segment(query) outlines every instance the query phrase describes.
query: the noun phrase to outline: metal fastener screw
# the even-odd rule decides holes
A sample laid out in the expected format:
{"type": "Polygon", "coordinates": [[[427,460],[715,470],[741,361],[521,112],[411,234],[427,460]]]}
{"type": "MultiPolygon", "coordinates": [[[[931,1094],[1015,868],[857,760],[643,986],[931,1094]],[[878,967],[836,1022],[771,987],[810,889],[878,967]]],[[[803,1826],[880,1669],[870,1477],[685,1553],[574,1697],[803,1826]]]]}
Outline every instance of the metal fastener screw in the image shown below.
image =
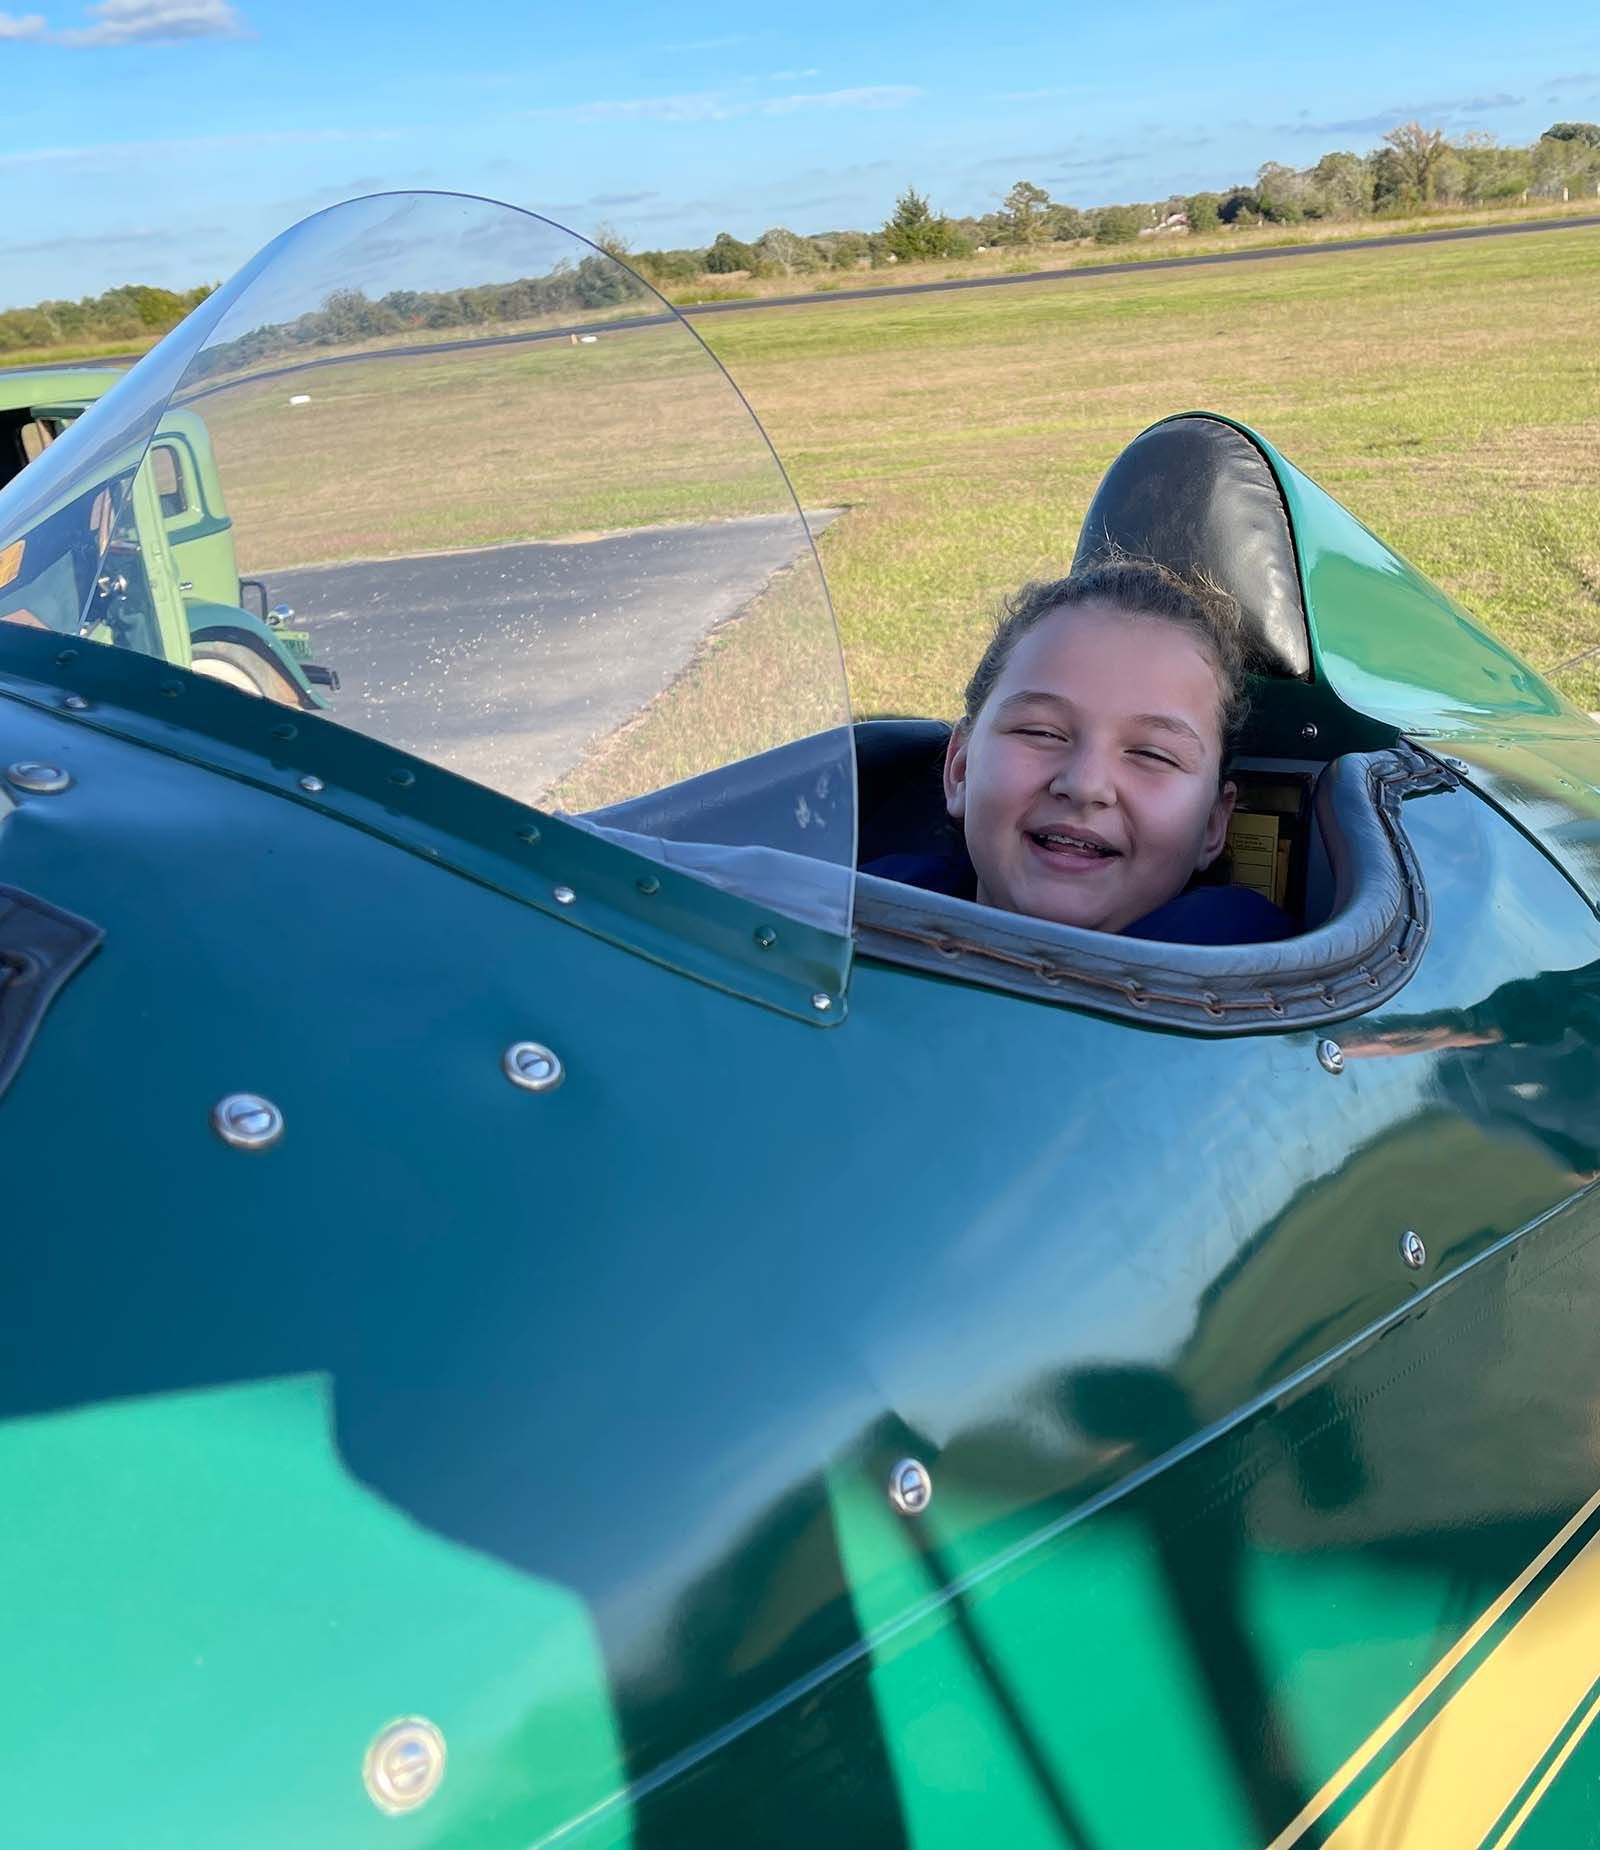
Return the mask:
{"type": "Polygon", "coordinates": [[[659,878],[653,875],[640,876],[636,883],[637,890],[644,896],[654,896],[659,893],[661,884],[659,878]]]}
{"type": "Polygon", "coordinates": [[[550,1091],[559,1086],[564,1078],[564,1067],[558,1056],[545,1045],[529,1041],[520,1041],[509,1046],[504,1053],[502,1063],[505,1074],[516,1086],[535,1092],[550,1091]]]}
{"type": "Polygon", "coordinates": [[[777,942],[777,933],[771,926],[763,926],[756,929],[754,936],[756,944],[763,949],[769,949],[777,942]]]}
{"type": "Polygon", "coordinates": [[[415,784],[415,773],[406,767],[398,767],[391,771],[389,781],[394,785],[401,788],[409,788],[415,784]]]}
{"type": "Polygon", "coordinates": [[[1470,770],[1466,762],[1458,757],[1448,756],[1442,759],[1447,768],[1458,775],[1466,776],[1470,770]]]}
{"type": "Polygon", "coordinates": [[[1338,1075],[1344,1070],[1345,1058],[1340,1045],[1330,1039],[1324,1039],[1318,1042],[1317,1055],[1320,1064],[1331,1074],[1338,1075]]]}
{"type": "Polygon", "coordinates": [[[929,1505],[933,1491],[931,1476],[925,1467],[916,1459],[904,1459],[896,1465],[890,1476],[888,1492],[891,1505],[902,1516],[914,1516],[923,1513],[929,1505]]]}
{"type": "Polygon", "coordinates": [[[408,1717],[388,1724],[369,1745],[363,1764],[363,1780],[369,1796],[379,1809],[392,1815],[416,1810],[436,1792],[445,1773],[446,1751],[443,1735],[434,1724],[422,1717],[408,1717]]]}
{"type": "Polygon", "coordinates": [[[235,1148],[254,1151],[269,1148],[281,1138],[284,1128],[283,1114],[272,1102],[258,1095],[240,1093],[227,1096],[214,1107],[212,1114],[213,1127],[224,1142],[235,1148]]]}
{"type": "Polygon", "coordinates": [[[308,793],[315,794],[323,792],[325,788],[324,780],[314,775],[308,774],[298,779],[300,788],[308,793]]]}
{"type": "Polygon", "coordinates": [[[817,992],[812,995],[811,1002],[814,1009],[820,1013],[829,1012],[833,1006],[833,999],[825,993],[817,992]]]}
{"type": "Polygon", "coordinates": [[[279,722],[271,727],[271,736],[278,740],[289,741],[297,737],[297,727],[291,722],[279,722]]]}
{"type": "Polygon", "coordinates": [[[55,794],[67,790],[73,783],[70,774],[60,767],[33,761],[23,761],[11,765],[6,774],[9,782],[18,789],[33,794],[55,794]]]}
{"type": "Polygon", "coordinates": [[[1308,722],[1301,727],[1299,736],[1308,741],[1315,740],[1318,736],[1318,728],[1316,724],[1308,722]]]}
{"type": "Polygon", "coordinates": [[[1421,1269],[1426,1262],[1427,1255],[1424,1243],[1415,1231],[1408,1230],[1402,1237],[1400,1243],[1400,1251],[1406,1265],[1412,1269],[1421,1269]]]}
{"type": "Polygon", "coordinates": [[[540,839],[540,832],[537,826],[531,823],[524,825],[517,830],[517,838],[525,844],[530,845],[538,843],[540,839]]]}
{"type": "Polygon", "coordinates": [[[63,705],[67,710],[78,712],[90,710],[91,703],[87,698],[76,694],[69,694],[64,698],[63,705]]]}
{"type": "Polygon", "coordinates": [[[557,904],[568,905],[573,904],[576,898],[575,892],[570,886],[558,885],[553,890],[553,897],[557,904]]]}

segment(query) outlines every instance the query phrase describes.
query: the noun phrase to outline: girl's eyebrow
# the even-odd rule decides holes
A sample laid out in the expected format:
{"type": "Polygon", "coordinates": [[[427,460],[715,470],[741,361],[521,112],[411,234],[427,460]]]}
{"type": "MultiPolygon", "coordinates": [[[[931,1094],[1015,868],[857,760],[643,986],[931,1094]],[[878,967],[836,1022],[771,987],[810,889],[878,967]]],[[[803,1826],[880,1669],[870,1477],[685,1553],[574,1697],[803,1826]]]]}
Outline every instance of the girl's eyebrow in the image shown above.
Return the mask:
{"type": "MultiPolygon", "coordinates": [[[[1152,713],[1131,715],[1127,722],[1133,726],[1168,731],[1186,738],[1204,749],[1204,740],[1189,723],[1174,715],[1152,713]]],[[[1005,697],[998,705],[997,711],[1002,712],[1040,701],[1072,712],[1073,704],[1066,696],[1047,690],[1030,690],[1024,689],[1005,697]]]]}
{"type": "Polygon", "coordinates": [[[1204,742],[1196,730],[1185,721],[1173,715],[1155,714],[1142,714],[1132,716],[1131,724],[1176,733],[1203,747],[1204,742]]]}

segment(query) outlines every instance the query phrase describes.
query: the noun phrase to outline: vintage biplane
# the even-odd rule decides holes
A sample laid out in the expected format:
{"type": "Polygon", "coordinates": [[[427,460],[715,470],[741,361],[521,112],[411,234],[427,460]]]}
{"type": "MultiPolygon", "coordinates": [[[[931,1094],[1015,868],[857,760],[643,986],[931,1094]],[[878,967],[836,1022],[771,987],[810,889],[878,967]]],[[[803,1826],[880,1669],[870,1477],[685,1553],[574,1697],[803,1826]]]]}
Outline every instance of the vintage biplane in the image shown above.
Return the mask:
{"type": "Polygon", "coordinates": [[[810,526],[741,398],[688,325],[620,263],[529,213],[450,196],[379,196],[325,211],[276,240],[0,492],[0,1151],[5,1337],[0,1353],[0,1746],[6,1843],[24,1850],[869,1846],[874,1850],[1571,1847],[1600,1841],[1600,853],[1600,731],[1262,439],[1221,416],[1177,415],[1130,443],[1089,509],[1085,537],[1211,571],[1241,597],[1260,652],[1234,867],[1296,914],[1298,936],[1237,949],[1140,942],[1031,921],[856,872],[943,829],[939,718],[853,722],[810,526]],[[158,432],[202,424],[227,493],[239,569],[288,595],[343,684],[320,712],[194,673],[146,506],[158,432]]]}

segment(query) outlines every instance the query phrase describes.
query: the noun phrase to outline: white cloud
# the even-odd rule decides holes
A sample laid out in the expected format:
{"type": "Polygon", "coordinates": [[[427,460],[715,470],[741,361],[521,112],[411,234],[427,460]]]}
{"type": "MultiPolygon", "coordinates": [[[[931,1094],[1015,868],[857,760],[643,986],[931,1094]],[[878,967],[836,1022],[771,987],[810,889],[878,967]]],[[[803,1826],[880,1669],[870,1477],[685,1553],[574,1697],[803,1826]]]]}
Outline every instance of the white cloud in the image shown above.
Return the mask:
{"type": "Polygon", "coordinates": [[[650,120],[676,123],[729,120],[754,115],[776,116],[812,110],[880,109],[900,106],[923,94],[913,86],[885,85],[757,99],[724,89],[636,99],[601,100],[533,110],[532,115],[584,122],[627,120],[650,120]]]}
{"type": "Polygon", "coordinates": [[[889,85],[848,89],[817,93],[804,93],[766,100],[758,106],[760,113],[770,115],[785,114],[808,109],[877,109],[899,107],[921,96],[923,92],[914,85],[889,85]]]}
{"type": "Polygon", "coordinates": [[[86,9],[94,24],[84,28],[66,30],[57,35],[62,43],[79,46],[119,45],[213,37],[247,37],[246,23],[229,0],[100,0],[86,9]]]}
{"type": "Polygon", "coordinates": [[[17,16],[0,10],[0,41],[15,40],[39,40],[45,38],[48,32],[47,22],[42,15],[32,14],[17,16]]]}
{"type": "Polygon", "coordinates": [[[0,155],[0,171],[46,165],[77,165],[91,168],[123,165],[134,158],[169,158],[220,153],[251,148],[286,145],[401,140],[400,130],[353,131],[330,129],[299,131],[250,131],[227,135],[49,147],[0,155]]]}

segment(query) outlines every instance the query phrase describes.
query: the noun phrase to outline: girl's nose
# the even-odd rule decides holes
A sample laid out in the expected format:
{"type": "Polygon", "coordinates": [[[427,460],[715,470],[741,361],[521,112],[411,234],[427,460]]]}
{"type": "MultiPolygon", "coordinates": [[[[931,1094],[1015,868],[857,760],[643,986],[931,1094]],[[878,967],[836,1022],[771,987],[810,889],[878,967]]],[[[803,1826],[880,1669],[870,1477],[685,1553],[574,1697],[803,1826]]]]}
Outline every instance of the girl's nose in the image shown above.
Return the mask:
{"type": "Polygon", "coordinates": [[[1051,796],[1082,805],[1107,806],[1115,802],[1115,786],[1107,756],[1092,746],[1080,744],[1057,762],[1049,786],[1051,796]]]}

